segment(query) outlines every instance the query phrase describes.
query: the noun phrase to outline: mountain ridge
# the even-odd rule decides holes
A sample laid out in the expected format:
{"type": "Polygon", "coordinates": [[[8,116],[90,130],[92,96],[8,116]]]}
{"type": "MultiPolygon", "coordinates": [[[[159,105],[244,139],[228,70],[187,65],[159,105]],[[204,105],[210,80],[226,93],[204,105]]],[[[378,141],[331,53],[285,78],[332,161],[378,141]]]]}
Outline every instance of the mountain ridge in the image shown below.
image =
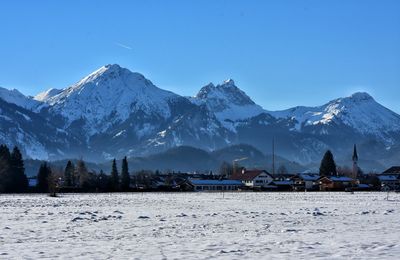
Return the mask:
{"type": "MultiPolygon", "coordinates": [[[[0,99],[31,111],[46,121],[52,122],[55,128],[65,132],[76,139],[73,144],[79,144],[74,151],[103,160],[124,155],[133,156],[149,155],[183,145],[187,145],[203,149],[209,152],[240,143],[253,145],[264,153],[270,150],[270,142],[275,136],[280,148],[277,152],[288,159],[306,164],[317,161],[326,148],[341,153],[354,143],[365,144],[377,141],[372,150],[379,153],[379,158],[367,158],[371,160],[384,161],[388,165],[387,158],[396,158],[391,152],[392,147],[397,147],[400,141],[400,116],[378,103],[367,93],[358,92],[348,97],[338,98],[316,107],[300,106],[279,111],[269,111],[257,104],[230,79],[220,84],[215,85],[211,83],[201,88],[195,97],[185,97],[157,87],[140,73],[130,71],[115,64],[110,64],[100,68],[72,85],[61,90],[53,89],[40,93],[34,97],[27,97],[16,91],[0,89],[0,99]]],[[[67,145],[51,153],[45,159],[60,159],[69,154],[67,145]]],[[[24,146],[15,139],[17,145],[24,146]]],[[[31,131],[26,125],[26,132],[31,131]]]]}

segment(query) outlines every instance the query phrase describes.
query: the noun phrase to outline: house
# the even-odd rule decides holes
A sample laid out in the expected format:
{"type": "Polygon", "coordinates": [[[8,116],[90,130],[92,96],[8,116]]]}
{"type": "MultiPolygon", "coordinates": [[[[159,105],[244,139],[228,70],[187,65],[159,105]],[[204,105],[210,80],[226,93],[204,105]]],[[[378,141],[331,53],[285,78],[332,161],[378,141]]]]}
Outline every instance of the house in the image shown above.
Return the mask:
{"type": "Polygon", "coordinates": [[[287,179],[283,179],[285,180],[274,180],[271,184],[271,185],[276,186],[276,190],[279,191],[292,191],[293,189],[293,184],[294,184],[293,180],[287,179]]]}
{"type": "Polygon", "coordinates": [[[240,171],[241,172],[235,173],[229,178],[232,180],[237,180],[242,182],[246,187],[251,188],[266,188],[270,187],[272,182],[273,182],[273,178],[271,174],[264,170],[248,170],[244,168],[240,171]]]}
{"type": "Polygon", "coordinates": [[[384,190],[396,190],[400,189],[400,166],[392,166],[377,176],[381,185],[381,189],[384,190]]]}
{"type": "Polygon", "coordinates": [[[240,189],[243,185],[241,181],[233,180],[226,180],[206,179],[188,179],[188,184],[192,186],[194,191],[231,191],[240,189]]]}
{"type": "Polygon", "coordinates": [[[318,181],[319,185],[321,191],[343,191],[356,185],[356,183],[355,179],[349,177],[341,176],[323,176],[325,177],[320,177],[318,181]]]}
{"type": "Polygon", "coordinates": [[[392,166],[392,167],[386,170],[381,174],[383,175],[393,175],[400,176],[400,166],[392,166]]]}
{"type": "Polygon", "coordinates": [[[378,177],[381,186],[381,190],[395,190],[399,189],[400,185],[400,181],[396,175],[382,174],[378,175],[378,177]]]}
{"type": "Polygon", "coordinates": [[[353,190],[356,191],[369,191],[373,190],[373,185],[365,184],[359,183],[361,184],[357,184],[354,188],[353,190]]]}
{"type": "Polygon", "coordinates": [[[318,179],[319,181],[320,176],[319,174],[307,173],[300,173],[292,178],[293,182],[293,188],[295,191],[318,190],[319,188],[319,184],[318,179]]]}

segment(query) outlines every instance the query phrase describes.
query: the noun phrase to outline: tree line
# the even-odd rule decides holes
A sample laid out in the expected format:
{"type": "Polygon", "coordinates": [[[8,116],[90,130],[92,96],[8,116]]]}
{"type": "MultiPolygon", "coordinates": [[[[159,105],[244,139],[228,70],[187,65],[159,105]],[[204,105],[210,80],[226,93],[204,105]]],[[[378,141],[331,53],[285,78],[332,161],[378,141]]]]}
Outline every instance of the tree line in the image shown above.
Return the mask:
{"type": "Polygon", "coordinates": [[[130,190],[131,178],[129,173],[128,162],[125,156],[122,161],[121,173],[118,171],[116,159],[112,160],[112,169],[110,174],[108,175],[101,171],[99,173],[93,172],[88,170],[85,163],[82,159],[77,161],[76,166],[72,161],[68,161],[63,172],[56,172],[45,162],[40,166],[37,178],[37,183],[36,187],[38,192],[49,192],[54,194],[58,191],[69,192],[67,191],[75,192],[79,191],[84,192],[124,192],[130,190]]]}
{"type": "Polygon", "coordinates": [[[20,193],[28,191],[28,180],[25,174],[24,162],[20,150],[16,147],[10,152],[9,148],[5,145],[0,145],[0,193],[20,193]]]}
{"type": "Polygon", "coordinates": [[[18,147],[14,147],[11,152],[7,145],[0,145],[0,193],[22,193],[30,191],[34,192],[55,193],[59,191],[84,191],[91,192],[95,191],[106,192],[130,191],[131,179],[129,172],[127,157],[123,157],[121,171],[120,173],[117,167],[117,161],[113,159],[111,174],[107,175],[102,170],[100,173],[92,172],[88,170],[84,161],[79,159],[75,165],[69,160],[63,172],[55,170],[46,162],[41,163],[36,178],[36,185],[33,187],[29,187],[29,182],[25,172],[24,161],[21,153],[18,147]]]}
{"type": "MultiPolygon", "coordinates": [[[[130,177],[127,156],[122,159],[121,171],[118,170],[116,158],[113,160],[110,174],[105,174],[102,170],[98,173],[88,170],[85,163],[82,159],[78,160],[75,165],[72,161],[68,161],[63,170],[57,170],[51,167],[47,162],[43,162],[40,166],[37,175],[35,187],[30,188],[27,176],[25,174],[24,162],[20,150],[15,146],[11,152],[6,145],[0,145],[0,193],[21,193],[29,191],[41,192],[54,194],[59,191],[64,192],[123,192],[132,190],[130,184],[140,184],[145,187],[149,187],[156,176],[159,175],[158,170],[154,176],[153,173],[144,171],[138,172],[132,177],[130,177]]],[[[328,150],[324,155],[321,161],[319,172],[319,176],[337,176],[350,175],[351,171],[336,166],[332,152],[328,150]]],[[[224,162],[220,168],[220,174],[224,176],[231,176],[234,170],[231,164],[224,162]]],[[[286,169],[282,169],[277,172],[287,173],[286,169]]],[[[357,169],[359,173],[362,173],[361,169],[357,169]]]]}

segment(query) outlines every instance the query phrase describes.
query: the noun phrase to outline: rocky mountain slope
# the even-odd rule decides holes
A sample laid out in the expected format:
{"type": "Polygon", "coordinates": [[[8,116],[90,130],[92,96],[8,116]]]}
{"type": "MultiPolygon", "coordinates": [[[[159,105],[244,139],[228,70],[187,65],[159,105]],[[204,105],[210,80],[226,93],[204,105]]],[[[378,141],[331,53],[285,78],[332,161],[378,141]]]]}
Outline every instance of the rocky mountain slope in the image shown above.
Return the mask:
{"type": "Polygon", "coordinates": [[[337,99],[317,107],[297,107],[281,111],[268,111],[257,104],[230,80],[217,85],[211,83],[205,86],[193,97],[184,97],[157,87],[142,75],[116,65],[106,65],[66,89],[51,89],[32,97],[27,97],[16,90],[0,89],[0,142],[20,146],[26,155],[34,159],[48,159],[53,160],[71,157],[82,157],[97,162],[127,155],[132,157],[156,154],[180,146],[191,146],[210,152],[237,144],[249,144],[266,154],[270,154],[272,139],[275,139],[276,153],[292,161],[313,166],[318,163],[326,149],[332,149],[340,162],[349,163],[352,145],[356,143],[360,148],[360,156],[371,163],[369,167],[379,169],[395,163],[396,159],[399,154],[400,134],[400,116],[381,105],[366,93],[356,93],[348,97],[337,99]]]}

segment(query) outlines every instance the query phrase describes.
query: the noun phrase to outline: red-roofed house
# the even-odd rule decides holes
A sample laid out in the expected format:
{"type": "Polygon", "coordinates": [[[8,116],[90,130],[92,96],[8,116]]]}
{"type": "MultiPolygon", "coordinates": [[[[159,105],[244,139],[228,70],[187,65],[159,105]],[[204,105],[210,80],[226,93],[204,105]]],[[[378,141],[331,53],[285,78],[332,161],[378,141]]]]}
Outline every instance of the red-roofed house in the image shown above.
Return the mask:
{"type": "Polygon", "coordinates": [[[273,181],[273,177],[267,171],[263,170],[250,170],[242,169],[242,171],[233,174],[230,179],[235,180],[240,180],[245,186],[250,187],[268,187],[273,181]]]}

